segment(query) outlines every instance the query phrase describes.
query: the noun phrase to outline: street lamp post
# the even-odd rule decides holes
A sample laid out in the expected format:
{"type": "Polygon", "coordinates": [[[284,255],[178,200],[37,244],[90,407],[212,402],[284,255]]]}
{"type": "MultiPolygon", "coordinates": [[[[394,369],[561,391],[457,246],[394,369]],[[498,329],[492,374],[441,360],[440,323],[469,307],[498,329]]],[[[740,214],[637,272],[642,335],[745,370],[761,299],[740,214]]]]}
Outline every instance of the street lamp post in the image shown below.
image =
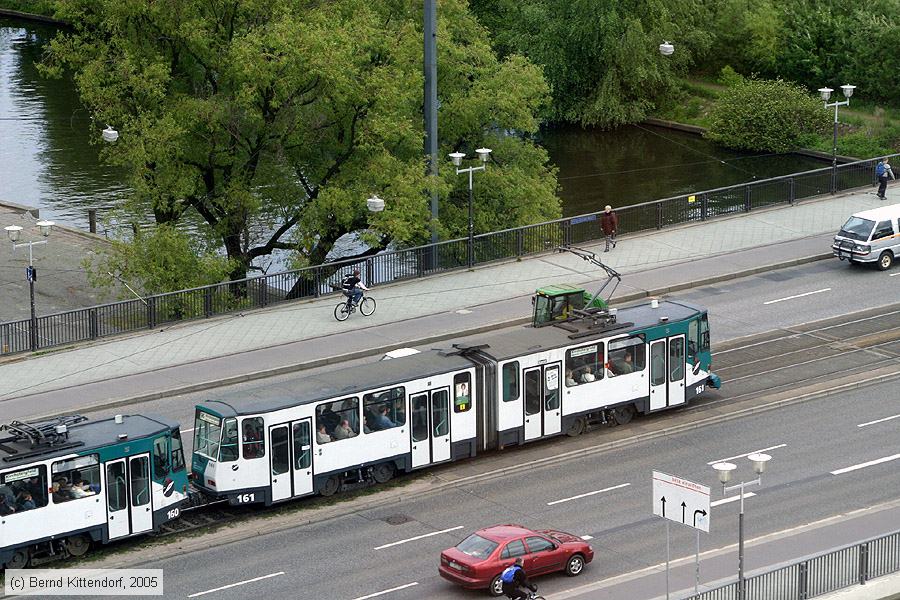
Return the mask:
{"type": "Polygon", "coordinates": [[[468,237],[467,260],[468,268],[471,269],[474,263],[474,216],[473,193],[473,173],[476,171],[484,171],[491,152],[490,148],[479,148],[476,151],[482,164],[476,167],[460,168],[462,161],[466,155],[461,152],[454,152],[449,154],[456,169],[457,175],[464,173],[468,173],[468,189],[469,193],[468,214],[468,237]]]}
{"type": "Polygon", "coordinates": [[[763,453],[755,453],[746,457],[751,461],[754,471],[758,476],[754,481],[742,481],[738,484],[727,486],[732,474],[737,468],[735,464],[727,462],[721,462],[711,465],[717,472],[720,481],[723,485],[723,494],[737,489],[740,490],[739,533],[738,562],[738,581],[737,600],[746,600],[746,584],[744,574],[744,492],[745,486],[761,485],[761,475],[765,471],[766,463],[773,457],[763,453]]]}
{"type": "Polygon", "coordinates": [[[850,97],[852,96],[856,86],[847,84],[841,86],[842,92],[846,99],[845,101],[836,101],[829,104],[828,102],[833,91],[831,88],[823,87],[818,90],[826,108],[834,107],[833,142],[832,173],[831,194],[836,193],[837,146],[838,124],[838,106],[849,106],[850,102],[850,97]]]}
{"type": "MultiPolygon", "coordinates": [[[[47,239],[17,243],[20,237],[23,227],[15,225],[4,227],[13,246],[13,251],[21,247],[28,247],[28,266],[26,269],[26,277],[29,283],[30,293],[30,311],[31,315],[30,324],[30,348],[34,353],[38,348],[37,321],[35,307],[34,283],[37,278],[37,272],[33,265],[33,246],[47,243],[47,239]]],[[[46,238],[50,235],[54,222],[42,220],[37,222],[43,236],[46,238]]]]}

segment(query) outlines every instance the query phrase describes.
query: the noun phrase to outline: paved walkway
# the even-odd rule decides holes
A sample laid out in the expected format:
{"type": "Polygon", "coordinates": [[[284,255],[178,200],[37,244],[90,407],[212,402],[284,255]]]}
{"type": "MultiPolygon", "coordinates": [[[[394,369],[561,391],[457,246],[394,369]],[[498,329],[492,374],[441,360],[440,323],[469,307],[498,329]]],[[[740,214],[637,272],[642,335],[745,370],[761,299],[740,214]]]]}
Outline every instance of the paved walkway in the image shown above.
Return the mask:
{"type": "MultiPolygon", "coordinates": [[[[26,399],[30,415],[40,403],[40,394],[64,389],[74,408],[97,403],[212,387],[219,380],[236,381],[364,355],[401,345],[457,336],[520,320],[531,314],[530,296],[538,285],[568,281],[593,289],[603,274],[600,270],[568,253],[552,253],[375,288],[379,311],[367,318],[357,314],[340,324],[331,316],[337,297],[290,303],[267,309],[186,323],[35,356],[0,358],[0,402],[26,399]]],[[[708,283],[800,261],[820,259],[830,253],[830,237],[852,212],[884,205],[868,190],[831,197],[622,238],[616,249],[600,257],[624,275],[615,297],[621,301],[708,283]]],[[[39,414],[55,411],[47,405],[39,414]]]]}

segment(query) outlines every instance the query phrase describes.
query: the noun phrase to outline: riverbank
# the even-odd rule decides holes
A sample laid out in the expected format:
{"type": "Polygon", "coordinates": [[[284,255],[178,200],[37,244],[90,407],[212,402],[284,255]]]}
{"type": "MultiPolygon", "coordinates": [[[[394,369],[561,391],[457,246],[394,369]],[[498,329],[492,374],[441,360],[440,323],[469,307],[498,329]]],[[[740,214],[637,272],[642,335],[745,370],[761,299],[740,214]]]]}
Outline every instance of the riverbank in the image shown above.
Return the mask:
{"type": "Polygon", "coordinates": [[[52,8],[49,2],[21,1],[11,1],[0,0],[0,17],[6,17],[22,19],[62,26],[68,26],[67,22],[56,19],[52,17],[53,13],[52,8]],[[16,10],[17,6],[30,9],[28,11],[16,10]],[[42,7],[45,14],[39,14],[35,12],[28,12],[36,10],[39,12],[42,7]]]}

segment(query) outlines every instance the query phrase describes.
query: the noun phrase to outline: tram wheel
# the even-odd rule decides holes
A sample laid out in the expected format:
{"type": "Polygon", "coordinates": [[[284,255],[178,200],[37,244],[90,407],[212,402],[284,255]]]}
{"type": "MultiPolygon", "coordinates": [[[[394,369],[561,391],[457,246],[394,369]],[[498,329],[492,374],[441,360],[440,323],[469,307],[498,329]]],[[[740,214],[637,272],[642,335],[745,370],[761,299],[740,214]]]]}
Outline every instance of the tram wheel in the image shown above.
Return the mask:
{"type": "Polygon", "coordinates": [[[338,492],[341,486],[341,478],[337,475],[333,475],[327,479],[323,487],[319,491],[320,495],[324,497],[329,497],[333,495],[338,492]]]}
{"type": "Polygon", "coordinates": [[[79,557],[85,555],[90,548],[90,539],[83,535],[76,535],[65,539],[65,546],[66,550],[72,557],[79,557]]]}
{"type": "Polygon", "coordinates": [[[13,556],[5,565],[5,569],[23,569],[27,567],[30,561],[30,551],[27,549],[22,549],[15,552],[13,556]]]}
{"type": "Polygon", "coordinates": [[[634,405],[629,404],[614,408],[612,411],[613,422],[617,425],[626,425],[631,421],[635,413],[634,405]]]}
{"type": "Polygon", "coordinates": [[[569,428],[566,432],[566,435],[570,437],[576,437],[580,435],[585,431],[586,425],[584,417],[577,417],[572,423],[569,428]]]}
{"type": "Polygon", "coordinates": [[[393,478],[395,470],[395,467],[393,463],[383,463],[372,467],[372,475],[375,481],[380,484],[385,483],[393,478]]]}

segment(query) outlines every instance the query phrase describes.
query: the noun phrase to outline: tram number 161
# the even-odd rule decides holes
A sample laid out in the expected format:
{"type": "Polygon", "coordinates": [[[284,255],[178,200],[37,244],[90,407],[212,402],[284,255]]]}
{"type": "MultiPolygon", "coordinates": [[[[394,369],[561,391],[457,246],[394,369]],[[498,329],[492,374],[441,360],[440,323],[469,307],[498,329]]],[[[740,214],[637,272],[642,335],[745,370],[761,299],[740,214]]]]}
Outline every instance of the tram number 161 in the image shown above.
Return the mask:
{"type": "Polygon", "coordinates": [[[252,503],[256,502],[255,493],[247,493],[243,494],[235,496],[236,503],[241,504],[252,503]]]}

